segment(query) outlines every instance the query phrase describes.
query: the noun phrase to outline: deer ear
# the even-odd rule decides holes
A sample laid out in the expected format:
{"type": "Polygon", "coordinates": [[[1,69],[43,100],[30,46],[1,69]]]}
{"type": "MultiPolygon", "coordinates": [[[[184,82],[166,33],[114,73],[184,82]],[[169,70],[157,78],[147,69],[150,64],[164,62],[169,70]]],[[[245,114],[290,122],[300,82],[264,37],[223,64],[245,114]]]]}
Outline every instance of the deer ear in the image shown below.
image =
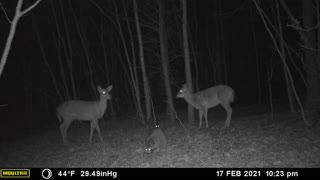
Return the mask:
{"type": "Polygon", "coordinates": [[[183,84],[182,88],[186,88],[187,86],[186,82],[185,84],[183,84]]]}
{"type": "Polygon", "coordinates": [[[100,93],[102,89],[101,88],[99,84],[97,87],[97,89],[100,93]]]}
{"type": "Polygon", "coordinates": [[[109,91],[111,91],[113,87],[111,84],[107,89],[109,91]]]}

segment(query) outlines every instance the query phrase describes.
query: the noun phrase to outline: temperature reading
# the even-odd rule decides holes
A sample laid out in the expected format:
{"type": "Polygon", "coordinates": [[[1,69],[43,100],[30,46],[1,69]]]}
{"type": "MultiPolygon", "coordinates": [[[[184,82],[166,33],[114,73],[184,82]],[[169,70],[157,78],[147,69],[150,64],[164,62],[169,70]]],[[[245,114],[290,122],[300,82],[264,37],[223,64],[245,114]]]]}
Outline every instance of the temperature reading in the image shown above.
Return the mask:
{"type": "Polygon", "coordinates": [[[60,176],[68,177],[68,176],[72,177],[75,173],[75,171],[73,170],[70,170],[66,171],[59,171],[58,176],[59,176],[62,177],[60,176]]]}

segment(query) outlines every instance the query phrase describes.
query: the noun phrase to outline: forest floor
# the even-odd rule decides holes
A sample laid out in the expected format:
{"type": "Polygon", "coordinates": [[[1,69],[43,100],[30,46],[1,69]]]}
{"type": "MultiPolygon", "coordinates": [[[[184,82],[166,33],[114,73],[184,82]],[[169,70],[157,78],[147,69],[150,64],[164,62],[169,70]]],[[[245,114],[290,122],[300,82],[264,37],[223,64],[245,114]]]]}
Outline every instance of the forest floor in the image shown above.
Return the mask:
{"type": "MultiPolygon", "coordinates": [[[[225,111],[221,108],[213,108],[209,110],[209,128],[198,129],[198,122],[194,125],[187,125],[184,120],[183,127],[179,121],[173,125],[162,124],[164,115],[158,115],[157,118],[168,140],[167,147],[159,152],[147,153],[142,149],[148,130],[132,117],[124,116],[115,121],[108,121],[100,122],[100,127],[105,141],[101,143],[95,131],[92,145],[89,145],[89,135],[90,127],[89,123],[75,121],[70,127],[68,134],[69,145],[65,146],[62,141],[61,135],[58,127],[41,133],[20,137],[0,144],[0,167],[65,167],[69,168],[80,167],[99,167],[103,168],[122,167],[210,167],[219,168],[270,167],[274,168],[283,167],[293,168],[298,167],[320,167],[320,122],[310,127],[306,127],[299,113],[276,112],[272,119],[270,112],[258,110],[254,106],[245,108],[234,108],[230,128],[223,128],[226,116],[225,111]]],[[[186,120],[186,114],[181,110],[178,114],[179,119],[186,120]]]]}

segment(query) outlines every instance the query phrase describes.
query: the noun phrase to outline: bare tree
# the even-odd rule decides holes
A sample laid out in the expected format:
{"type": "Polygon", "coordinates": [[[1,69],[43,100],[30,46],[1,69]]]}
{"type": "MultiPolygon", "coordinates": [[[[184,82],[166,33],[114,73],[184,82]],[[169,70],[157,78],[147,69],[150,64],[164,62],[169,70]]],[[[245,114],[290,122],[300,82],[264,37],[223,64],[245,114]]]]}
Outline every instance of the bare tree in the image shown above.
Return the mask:
{"type": "MultiPolygon", "coordinates": [[[[288,26],[294,28],[300,36],[301,41],[303,42],[305,61],[307,80],[307,104],[311,105],[314,101],[319,100],[319,94],[320,96],[319,90],[320,88],[318,80],[319,63],[317,63],[316,52],[316,36],[315,32],[317,28],[316,28],[314,16],[315,12],[315,8],[313,4],[312,0],[307,0],[301,1],[302,5],[303,27],[300,22],[297,18],[296,19],[286,4],[285,1],[281,0],[281,4],[288,16],[292,23],[292,24],[288,26]]],[[[319,18],[317,21],[319,22],[319,18]]],[[[317,31],[320,32],[320,30],[317,31]]]]}
{"type": "Polygon", "coordinates": [[[138,77],[136,69],[136,62],[134,52],[134,44],[132,36],[132,31],[129,24],[129,20],[127,14],[126,15],[127,29],[128,27],[129,36],[131,45],[132,53],[132,58],[129,57],[129,49],[127,48],[127,44],[125,40],[124,33],[124,32],[121,25],[120,20],[118,9],[118,8],[115,1],[113,1],[113,3],[116,13],[115,11],[116,19],[116,24],[119,34],[122,44],[125,56],[126,61],[128,65],[126,66],[119,55],[120,60],[122,66],[126,73],[127,72],[129,71],[128,76],[129,81],[133,89],[132,94],[135,99],[136,106],[139,120],[141,120],[143,124],[144,122],[144,117],[141,106],[140,96],[140,92],[138,84],[139,84],[138,77]],[[130,60],[131,58],[133,61],[132,63],[130,60]]]}
{"type": "Polygon", "coordinates": [[[256,70],[257,76],[256,75],[257,81],[258,99],[258,104],[261,104],[262,102],[262,91],[261,78],[260,65],[259,52],[257,46],[257,39],[255,25],[255,20],[252,7],[250,7],[250,11],[251,25],[253,40],[254,46],[254,50],[256,66],[256,70]]]}
{"type": "MultiPolygon", "coordinates": [[[[1,58],[0,65],[0,77],[1,77],[4,67],[6,63],[9,52],[11,47],[12,41],[14,37],[17,24],[20,18],[23,16],[35,7],[42,1],[40,0],[38,0],[33,4],[26,9],[22,11],[21,9],[23,4],[23,0],[19,0],[17,5],[16,8],[14,17],[12,21],[8,20],[11,24],[10,30],[6,43],[4,51],[1,58]]],[[[5,12],[7,19],[8,17],[5,11],[4,14],[5,12]]]]}
{"type": "Polygon", "coordinates": [[[134,12],[136,24],[138,38],[139,48],[139,56],[141,68],[142,73],[144,90],[145,99],[146,117],[148,121],[151,117],[151,108],[150,93],[149,84],[147,76],[146,71],[144,60],[144,50],[142,40],[141,31],[139,21],[138,13],[138,9],[136,0],[133,0],[134,8],[134,12]]]}
{"type": "MultiPolygon", "coordinates": [[[[181,0],[182,12],[182,24],[183,42],[184,55],[185,63],[185,71],[187,83],[187,85],[190,89],[189,88],[190,93],[193,93],[192,82],[191,70],[190,65],[190,60],[189,49],[187,29],[188,25],[187,20],[187,4],[186,0],[181,0]]],[[[193,105],[188,104],[188,121],[192,123],[194,123],[194,110],[192,106],[193,105]]]]}
{"type": "Polygon", "coordinates": [[[171,89],[170,85],[170,81],[168,59],[168,45],[167,34],[165,30],[165,5],[165,1],[161,0],[158,0],[159,10],[159,35],[160,43],[161,59],[163,76],[167,99],[167,110],[169,114],[170,120],[172,122],[173,122],[175,118],[174,109],[171,107],[174,107],[173,102],[171,89]]]}
{"type": "MultiPolygon", "coordinates": [[[[287,57],[285,51],[284,42],[285,44],[284,40],[282,26],[280,18],[279,5],[278,1],[275,1],[276,5],[276,13],[275,17],[277,18],[279,32],[279,43],[281,52],[283,55],[283,61],[287,61],[287,57]]],[[[288,98],[289,102],[290,111],[292,112],[296,111],[294,109],[294,99],[291,86],[290,85],[288,72],[287,72],[285,67],[283,64],[283,70],[285,78],[287,93],[288,98]]]]}
{"type": "Polygon", "coordinates": [[[314,105],[317,106],[319,105],[320,93],[319,74],[318,76],[319,68],[318,60],[316,57],[316,51],[315,51],[317,46],[316,41],[316,28],[314,29],[311,28],[315,26],[315,22],[319,22],[319,19],[316,21],[314,17],[315,13],[315,9],[312,0],[303,0],[302,3],[302,12],[304,28],[307,31],[303,31],[304,37],[303,41],[305,49],[304,53],[306,62],[306,66],[308,67],[307,76],[307,101],[310,106],[310,107],[314,105]]]}
{"type": "Polygon", "coordinates": [[[272,32],[271,29],[275,31],[278,36],[280,34],[278,30],[274,28],[274,26],[271,22],[271,21],[259,5],[257,1],[255,0],[253,1],[261,18],[264,25],[271,39],[276,51],[280,57],[282,63],[288,76],[288,77],[292,91],[300,108],[303,120],[306,125],[309,125],[309,123],[306,118],[305,115],[303,107],[297,92],[295,88],[294,82],[291,71],[288,66],[287,62],[285,60],[284,55],[281,50],[276,40],[275,36],[272,32]]]}

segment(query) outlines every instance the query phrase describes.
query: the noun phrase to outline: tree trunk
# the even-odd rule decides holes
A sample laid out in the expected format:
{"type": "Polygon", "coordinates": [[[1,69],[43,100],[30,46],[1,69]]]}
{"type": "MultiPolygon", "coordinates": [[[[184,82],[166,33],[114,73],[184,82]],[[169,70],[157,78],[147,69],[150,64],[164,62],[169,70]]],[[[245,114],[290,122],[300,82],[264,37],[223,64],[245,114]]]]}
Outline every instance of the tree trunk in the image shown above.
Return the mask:
{"type": "MultiPolygon", "coordinates": [[[[283,34],[281,21],[280,18],[279,4],[276,0],[275,5],[276,3],[276,14],[274,11],[275,22],[278,22],[279,36],[278,42],[279,42],[281,53],[283,57],[283,61],[287,62],[287,57],[285,51],[283,34]]],[[[283,63],[283,66],[282,66],[284,74],[286,85],[287,94],[289,103],[289,107],[291,112],[295,112],[294,107],[294,98],[291,86],[289,80],[288,73],[285,66],[285,63],[283,63]]]]}
{"type": "MultiPolygon", "coordinates": [[[[220,28],[219,38],[221,47],[221,54],[220,59],[222,63],[220,67],[223,71],[223,75],[221,73],[221,76],[223,76],[222,80],[222,81],[224,84],[228,84],[228,65],[226,56],[225,43],[225,37],[224,32],[225,32],[224,28],[223,17],[221,14],[222,13],[218,13],[218,24],[220,28]],[[222,67],[223,65],[223,69],[222,67]]],[[[221,6],[222,1],[220,0],[218,0],[218,10],[217,12],[222,12],[222,4],[221,6]]]]}
{"type": "MultiPolygon", "coordinates": [[[[187,86],[188,86],[191,93],[193,93],[192,80],[190,64],[190,59],[189,50],[187,28],[188,27],[187,22],[187,4],[186,0],[181,0],[182,9],[183,13],[182,18],[182,26],[183,40],[183,44],[185,63],[185,70],[187,82],[187,86]]],[[[188,104],[188,120],[190,123],[194,123],[194,110],[192,106],[193,105],[188,104]]]]}
{"type": "Polygon", "coordinates": [[[138,37],[139,49],[139,56],[141,68],[142,72],[144,89],[145,99],[145,104],[147,120],[151,119],[151,107],[149,82],[148,81],[144,60],[144,52],[142,40],[140,26],[138,15],[138,9],[136,0],[133,0],[134,6],[134,11],[136,23],[137,33],[138,37]]]}
{"type": "Polygon", "coordinates": [[[255,23],[254,19],[253,10],[254,9],[250,8],[250,13],[251,23],[252,33],[254,45],[254,50],[256,66],[256,71],[257,75],[256,75],[258,95],[258,104],[261,104],[262,102],[262,96],[261,79],[260,66],[259,61],[259,57],[257,45],[257,41],[255,25],[254,23],[255,23]]]}
{"type": "MultiPolygon", "coordinates": [[[[113,2],[113,4],[115,9],[116,21],[117,27],[118,25],[119,34],[122,44],[126,61],[127,63],[127,68],[120,55],[119,56],[121,65],[125,71],[126,73],[127,71],[129,81],[132,88],[133,89],[132,94],[134,98],[135,102],[136,109],[138,114],[138,120],[142,122],[143,124],[145,123],[144,116],[142,110],[140,96],[140,90],[138,86],[139,82],[138,83],[138,78],[136,74],[136,67],[134,55],[133,54],[133,58],[130,58],[129,53],[129,51],[127,47],[128,45],[125,40],[125,36],[121,26],[119,14],[117,5],[115,0],[113,2]],[[133,59],[133,63],[131,63],[130,59],[133,59]]],[[[128,18],[127,14],[125,14],[128,30],[131,45],[132,51],[132,55],[134,52],[134,48],[133,43],[132,32],[130,27],[128,23],[128,18]]],[[[126,90],[129,88],[125,88],[126,90]]]]}
{"type": "MultiPolygon", "coordinates": [[[[316,76],[317,72],[316,59],[316,52],[313,50],[316,49],[316,41],[315,30],[314,30],[305,31],[306,40],[305,38],[304,42],[304,47],[306,47],[304,54],[306,63],[306,65],[309,69],[307,72],[307,103],[309,108],[314,105],[319,98],[319,86],[318,77],[316,76]]],[[[308,29],[315,26],[315,23],[313,15],[314,15],[314,8],[312,0],[303,0],[302,2],[303,14],[303,19],[304,29],[308,29]]]]}
{"type": "Polygon", "coordinates": [[[167,35],[165,29],[165,5],[165,1],[161,0],[158,0],[159,8],[159,29],[160,47],[161,55],[162,69],[167,99],[167,113],[169,114],[170,122],[173,123],[175,118],[174,114],[172,94],[170,84],[169,70],[168,59],[168,48],[167,35]]]}
{"type": "MultiPolygon", "coordinates": [[[[139,84],[139,80],[138,76],[136,59],[135,54],[135,46],[133,38],[132,31],[130,27],[130,22],[127,11],[126,7],[123,3],[124,10],[125,9],[124,14],[125,12],[126,22],[127,26],[130,40],[132,55],[132,64],[134,68],[131,68],[132,75],[132,80],[136,99],[137,109],[137,114],[139,118],[144,123],[146,123],[145,120],[141,105],[140,95],[139,84]]],[[[129,63],[129,59],[128,57],[128,61],[129,63]]]]}
{"type": "Polygon", "coordinates": [[[6,43],[5,48],[2,55],[0,63],[0,78],[1,76],[7,60],[13,39],[13,38],[15,34],[16,27],[18,22],[21,17],[31,10],[40,3],[40,0],[38,0],[33,4],[24,10],[22,12],[21,9],[23,4],[23,0],[19,0],[17,4],[14,17],[12,21],[11,20],[11,25],[8,37],[6,43]]]}

